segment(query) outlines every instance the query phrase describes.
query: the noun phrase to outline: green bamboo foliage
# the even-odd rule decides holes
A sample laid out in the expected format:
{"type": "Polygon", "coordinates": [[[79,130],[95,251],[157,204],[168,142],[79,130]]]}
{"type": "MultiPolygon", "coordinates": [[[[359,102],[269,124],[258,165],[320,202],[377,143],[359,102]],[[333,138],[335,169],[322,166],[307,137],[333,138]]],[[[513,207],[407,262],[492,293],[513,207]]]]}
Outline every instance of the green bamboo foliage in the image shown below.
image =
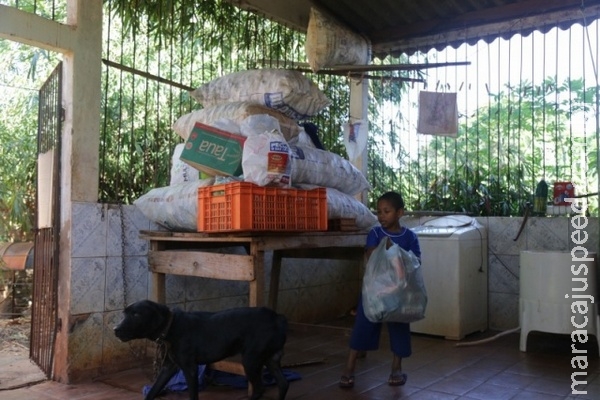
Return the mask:
{"type": "MultiPolygon", "coordinates": [[[[393,189],[403,193],[409,210],[461,211],[479,215],[522,215],[539,181],[573,180],[579,193],[590,191],[590,177],[597,178],[597,150],[593,133],[583,134],[571,122],[584,115],[589,126],[595,124],[596,87],[576,79],[559,82],[549,77],[539,84],[524,82],[489,96],[474,114],[461,117],[458,138],[433,138],[420,148],[412,150],[400,134],[405,118],[400,110],[409,87],[393,78],[408,77],[400,71],[369,79],[369,106],[368,179],[374,189],[368,194],[371,208],[380,193],[393,189]],[[396,114],[389,116],[390,107],[396,114]]],[[[99,197],[101,202],[129,204],[150,189],[168,184],[172,150],[181,140],[171,128],[176,118],[200,107],[181,86],[192,88],[231,72],[263,67],[292,68],[307,61],[304,51],[304,35],[240,9],[223,0],[105,0],[103,59],[150,76],[103,64],[99,197]]],[[[16,49],[12,42],[0,41],[0,63],[5,73],[0,83],[6,87],[17,85],[29,88],[0,100],[3,112],[0,116],[0,241],[30,235],[34,211],[37,89],[56,64],[57,56],[36,49],[23,47],[16,49]]],[[[307,74],[332,101],[331,106],[312,120],[319,127],[322,140],[328,150],[345,156],[342,127],[349,117],[349,80],[342,76],[307,74]]],[[[64,21],[66,2],[49,0],[3,2],[57,21],[64,21]]],[[[389,58],[373,62],[390,64],[405,63],[407,58],[389,58]]]]}
{"type": "Polygon", "coordinates": [[[587,154],[595,147],[592,136],[587,138],[582,132],[569,132],[570,120],[577,114],[581,115],[592,111],[594,88],[585,88],[581,80],[566,81],[559,85],[551,78],[547,78],[541,86],[525,82],[516,88],[508,88],[501,93],[492,95],[491,105],[481,108],[477,114],[485,117],[477,119],[477,124],[461,125],[457,139],[435,138],[424,152],[427,156],[428,168],[418,167],[419,171],[445,171],[439,175],[429,172],[421,173],[419,178],[426,195],[413,204],[414,209],[426,209],[470,212],[476,215],[520,215],[528,203],[532,205],[532,197],[537,183],[542,179],[549,182],[567,180],[573,180],[577,188],[585,188],[587,182],[582,179],[580,165],[588,165],[589,173],[596,173],[592,160],[585,160],[587,154]],[[457,161],[447,169],[443,169],[443,163],[448,159],[457,161]],[[446,141],[456,140],[456,146],[446,146],[446,141]]]}

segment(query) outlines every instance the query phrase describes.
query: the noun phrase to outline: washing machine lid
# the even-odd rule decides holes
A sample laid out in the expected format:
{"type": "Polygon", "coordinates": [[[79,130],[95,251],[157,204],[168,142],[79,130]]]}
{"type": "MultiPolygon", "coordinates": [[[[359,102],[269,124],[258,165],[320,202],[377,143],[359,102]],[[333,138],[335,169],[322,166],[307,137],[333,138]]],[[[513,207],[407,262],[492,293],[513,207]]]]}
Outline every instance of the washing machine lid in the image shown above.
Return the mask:
{"type": "Polygon", "coordinates": [[[473,224],[474,218],[466,215],[450,215],[432,219],[422,224],[425,226],[445,228],[455,228],[467,226],[473,224]]]}
{"type": "Polygon", "coordinates": [[[428,221],[419,226],[413,228],[413,230],[417,235],[424,236],[448,237],[454,234],[457,230],[473,224],[474,220],[473,218],[465,215],[452,215],[436,218],[428,221]]]}

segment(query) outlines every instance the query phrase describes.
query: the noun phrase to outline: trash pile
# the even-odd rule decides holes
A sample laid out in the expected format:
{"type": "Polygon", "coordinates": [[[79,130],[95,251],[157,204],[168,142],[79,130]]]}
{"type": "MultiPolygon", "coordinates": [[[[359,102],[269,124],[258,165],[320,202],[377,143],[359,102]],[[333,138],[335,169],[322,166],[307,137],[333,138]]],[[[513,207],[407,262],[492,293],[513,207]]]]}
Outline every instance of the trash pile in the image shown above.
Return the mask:
{"type": "MultiPolygon", "coordinates": [[[[367,229],[378,222],[372,212],[353,196],[371,188],[364,175],[348,160],[323,148],[318,135],[318,127],[311,123],[302,122],[315,116],[329,106],[330,101],[319,89],[317,85],[298,71],[269,68],[237,72],[218,78],[199,87],[189,93],[203,108],[178,117],[172,128],[183,140],[173,149],[170,186],[152,189],[134,202],[146,217],[170,230],[181,231],[198,231],[197,218],[199,203],[198,188],[219,184],[242,181],[260,186],[304,190],[325,187],[327,194],[327,219],[355,219],[357,229],[367,229]]],[[[348,124],[343,135],[356,134],[348,124]]]]}

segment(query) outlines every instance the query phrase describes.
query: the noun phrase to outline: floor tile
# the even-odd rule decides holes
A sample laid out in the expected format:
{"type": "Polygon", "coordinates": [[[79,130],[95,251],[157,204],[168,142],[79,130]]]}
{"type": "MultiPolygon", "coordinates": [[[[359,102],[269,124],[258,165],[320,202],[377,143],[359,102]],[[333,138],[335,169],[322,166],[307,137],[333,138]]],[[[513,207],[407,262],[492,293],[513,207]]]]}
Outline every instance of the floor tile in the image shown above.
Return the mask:
{"type": "Polygon", "coordinates": [[[490,378],[487,382],[494,384],[494,385],[517,389],[524,389],[537,379],[534,376],[524,375],[508,371],[504,371],[490,378]]]}
{"type": "Polygon", "coordinates": [[[450,394],[459,395],[463,395],[472,390],[484,382],[476,380],[470,379],[466,379],[455,376],[457,375],[452,375],[452,376],[445,378],[442,380],[431,385],[427,389],[450,394]]]}
{"type": "Polygon", "coordinates": [[[472,390],[466,393],[466,396],[473,399],[484,400],[505,400],[512,399],[518,394],[522,392],[519,389],[496,385],[487,382],[478,386],[472,390]]]}
{"type": "MultiPolygon", "coordinates": [[[[286,368],[301,375],[302,379],[291,382],[286,400],[513,400],[600,399],[600,364],[597,357],[590,357],[588,369],[587,384],[578,388],[587,390],[588,394],[571,396],[571,388],[569,347],[559,351],[546,344],[540,351],[519,352],[519,333],[510,334],[490,342],[473,345],[467,342],[490,336],[495,332],[482,333],[458,342],[420,334],[413,335],[413,355],[403,361],[403,369],[408,375],[406,386],[390,387],[387,382],[392,359],[387,336],[382,334],[380,350],[367,353],[366,357],[357,361],[355,386],[351,389],[340,389],[338,383],[347,356],[350,325],[343,326],[338,320],[334,326],[291,324],[289,337],[283,361],[286,368]]],[[[92,381],[66,385],[51,381],[0,392],[1,400],[105,400],[120,400],[141,398],[142,388],[151,382],[151,368],[139,366],[130,370],[98,377],[92,381]]],[[[247,390],[224,386],[209,386],[199,392],[199,400],[247,400],[247,390]]],[[[187,400],[188,392],[170,392],[160,398],[168,400],[187,400]]],[[[263,400],[277,400],[277,388],[269,385],[263,400]]]]}
{"type": "Polygon", "coordinates": [[[569,381],[563,380],[556,380],[544,378],[539,378],[541,379],[536,379],[529,385],[524,389],[529,392],[534,392],[551,395],[567,396],[567,395],[571,394],[571,386],[569,381]]]}

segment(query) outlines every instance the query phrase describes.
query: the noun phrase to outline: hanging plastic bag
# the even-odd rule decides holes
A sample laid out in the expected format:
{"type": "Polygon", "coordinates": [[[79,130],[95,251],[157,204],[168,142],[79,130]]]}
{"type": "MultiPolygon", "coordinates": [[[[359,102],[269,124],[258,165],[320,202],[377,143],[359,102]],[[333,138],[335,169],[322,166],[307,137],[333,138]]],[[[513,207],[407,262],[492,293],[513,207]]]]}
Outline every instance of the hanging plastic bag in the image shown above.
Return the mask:
{"type": "Polygon", "coordinates": [[[387,250],[388,239],[383,239],[373,252],[368,260],[363,281],[362,292],[362,298],[365,315],[370,322],[402,322],[409,323],[424,319],[427,302],[427,296],[420,266],[420,261],[412,251],[406,251],[396,244],[392,244],[387,250]]]}
{"type": "Polygon", "coordinates": [[[367,144],[368,122],[364,120],[351,120],[343,125],[344,143],[350,162],[355,163],[361,155],[367,144]]]}

